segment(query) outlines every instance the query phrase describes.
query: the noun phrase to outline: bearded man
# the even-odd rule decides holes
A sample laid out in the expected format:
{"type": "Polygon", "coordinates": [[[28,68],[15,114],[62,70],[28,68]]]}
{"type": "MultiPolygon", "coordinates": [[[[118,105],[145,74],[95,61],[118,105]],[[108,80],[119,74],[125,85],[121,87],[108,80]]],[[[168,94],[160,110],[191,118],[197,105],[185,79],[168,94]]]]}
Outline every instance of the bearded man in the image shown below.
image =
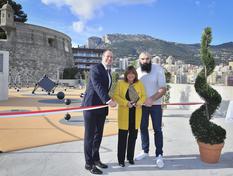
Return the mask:
{"type": "Polygon", "coordinates": [[[163,96],[166,92],[166,82],[164,70],[160,65],[156,64],[152,64],[151,55],[147,52],[142,52],[139,56],[139,62],[140,66],[137,70],[139,80],[143,83],[146,91],[147,97],[142,108],[142,117],[140,129],[141,133],[142,152],[136,156],[135,160],[140,160],[144,158],[149,156],[149,134],[148,130],[149,118],[149,114],[151,117],[154,133],[154,141],[156,149],[155,151],[156,161],[156,165],[160,168],[164,167],[163,156],[163,135],[161,125],[162,127],[162,110],[161,105],[163,96]]]}

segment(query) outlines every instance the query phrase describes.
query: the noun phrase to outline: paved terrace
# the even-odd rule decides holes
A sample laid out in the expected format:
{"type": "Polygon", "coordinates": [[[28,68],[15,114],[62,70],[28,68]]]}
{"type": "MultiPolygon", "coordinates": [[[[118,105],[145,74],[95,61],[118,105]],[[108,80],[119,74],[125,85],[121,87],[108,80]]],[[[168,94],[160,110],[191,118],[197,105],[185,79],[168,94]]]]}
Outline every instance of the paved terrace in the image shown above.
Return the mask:
{"type": "MultiPolygon", "coordinates": [[[[207,164],[202,162],[199,157],[198,147],[192,134],[189,122],[189,118],[192,110],[180,109],[176,106],[168,106],[168,109],[164,110],[163,124],[164,138],[164,155],[165,167],[161,169],[155,166],[154,148],[152,139],[153,135],[152,131],[150,131],[151,143],[150,157],[144,160],[136,161],[134,166],[127,163],[125,168],[118,167],[116,152],[117,148],[117,134],[103,137],[100,153],[101,151],[101,160],[109,165],[108,169],[103,170],[103,175],[120,176],[127,176],[131,175],[138,176],[146,175],[151,176],[177,176],[181,175],[190,176],[233,176],[233,123],[225,123],[223,116],[217,116],[213,121],[225,128],[227,132],[227,137],[219,163],[215,164],[207,164]]],[[[91,174],[84,169],[83,140],[75,140],[75,141],[37,147],[21,150],[12,151],[0,154],[0,176],[86,176],[91,174]]],[[[140,135],[139,133],[136,146],[136,155],[140,150],[140,135]]],[[[74,124],[71,128],[77,128],[83,124],[79,120],[76,125],[74,124]]],[[[117,125],[115,121],[107,121],[106,126],[110,123],[117,125]]],[[[0,125],[0,132],[5,130],[0,125]]],[[[0,146],[2,141],[0,137],[0,146]]],[[[2,105],[1,109],[5,109],[2,105]]],[[[58,118],[61,119],[62,115],[58,118]]]]}

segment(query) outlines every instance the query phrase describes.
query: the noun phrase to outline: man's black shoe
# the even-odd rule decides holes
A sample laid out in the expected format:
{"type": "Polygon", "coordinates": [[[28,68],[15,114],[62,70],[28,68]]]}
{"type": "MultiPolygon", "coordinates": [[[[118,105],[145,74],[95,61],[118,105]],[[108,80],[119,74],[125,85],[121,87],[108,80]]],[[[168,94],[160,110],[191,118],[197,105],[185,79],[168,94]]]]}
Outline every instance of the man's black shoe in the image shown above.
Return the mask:
{"type": "Polygon", "coordinates": [[[93,165],[92,169],[89,171],[93,174],[99,174],[99,175],[103,173],[103,172],[94,165],[93,165]]]}
{"type": "Polygon", "coordinates": [[[86,164],[85,167],[86,170],[88,170],[93,174],[97,174],[101,175],[103,172],[94,165],[90,165],[86,164]]]}
{"type": "Polygon", "coordinates": [[[87,170],[91,170],[92,169],[92,165],[86,164],[85,165],[85,169],[87,170]]]}
{"type": "Polygon", "coordinates": [[[101,168],[105,168],[103,169],[108,168],[108,165],[104,164],[100,161],[97,161],[93,163],[95,164],[95,165],[101,168]]]}

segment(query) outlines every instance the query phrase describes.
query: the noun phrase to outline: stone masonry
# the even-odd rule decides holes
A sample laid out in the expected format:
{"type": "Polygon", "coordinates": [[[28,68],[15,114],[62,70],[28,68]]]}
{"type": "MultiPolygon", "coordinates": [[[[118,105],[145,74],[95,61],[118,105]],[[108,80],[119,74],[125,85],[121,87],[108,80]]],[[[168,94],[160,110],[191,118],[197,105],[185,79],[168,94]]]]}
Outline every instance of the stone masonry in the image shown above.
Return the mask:
{"type": "Polygon", "coordinates": [[[9,59],[9,84],[15,84],[20,86],[33,85],[42,78],[45,73],[49,78],[56,80],[57,78],[58,72],[62,72],[64,68],[73,66],[73,59],[71,43],[71,38],[65,34],[51,29],[40,26],[30,24],[14,22],[14,27],[9,29],[1,24],[0,28],[1,27],[5,30],[7,35],[7,39],[0,39],[0,50],[9,51],[10,54],[9,59]]]}

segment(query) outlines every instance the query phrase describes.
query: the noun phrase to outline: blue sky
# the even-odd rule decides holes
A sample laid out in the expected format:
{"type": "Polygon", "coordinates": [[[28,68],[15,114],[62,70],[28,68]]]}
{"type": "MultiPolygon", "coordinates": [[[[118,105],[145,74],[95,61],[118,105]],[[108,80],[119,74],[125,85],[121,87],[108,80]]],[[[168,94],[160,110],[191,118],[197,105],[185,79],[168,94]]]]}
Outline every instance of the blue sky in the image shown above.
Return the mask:
{"type": "Polygon", "coordinates": [[[86,44],[88,37],[95,36],[101,37],[106,34],[114,33],[131,34],[144,34],[149,35],[155,38],[173,42],[184,43],[188,44],[199,43],[201,38],[201,34],[204,28],[208,26],[212,28],[213,36],[212,44],[214,45],[223,43],[233,41],[233,15],[232,10],[233,4],[233,0],[16,0],[16,2],[21,4],[25,13],[28,15],[28,19],[27,23],[48,27],[65,33],[71,37],[73,45],[81,45],[86,44]]]}

